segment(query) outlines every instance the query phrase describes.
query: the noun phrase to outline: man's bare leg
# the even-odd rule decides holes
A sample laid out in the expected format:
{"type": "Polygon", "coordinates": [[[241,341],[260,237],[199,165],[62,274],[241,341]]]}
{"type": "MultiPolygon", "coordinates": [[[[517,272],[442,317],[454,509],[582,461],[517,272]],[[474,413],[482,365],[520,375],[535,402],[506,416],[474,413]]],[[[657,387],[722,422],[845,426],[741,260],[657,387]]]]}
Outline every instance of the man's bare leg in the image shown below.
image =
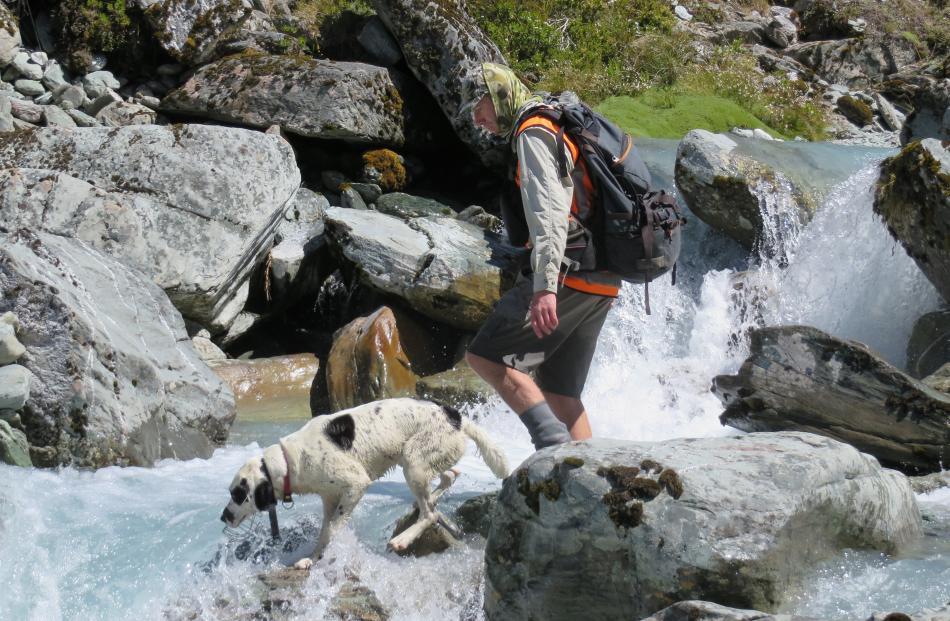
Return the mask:
{"type": "Polygon", "coordinates": [[[593,436],[584,404],[578,399],[543,391],[544,397],[557,417],[566,425],[571,434],[573,440],[586,440],[593,436]]]}

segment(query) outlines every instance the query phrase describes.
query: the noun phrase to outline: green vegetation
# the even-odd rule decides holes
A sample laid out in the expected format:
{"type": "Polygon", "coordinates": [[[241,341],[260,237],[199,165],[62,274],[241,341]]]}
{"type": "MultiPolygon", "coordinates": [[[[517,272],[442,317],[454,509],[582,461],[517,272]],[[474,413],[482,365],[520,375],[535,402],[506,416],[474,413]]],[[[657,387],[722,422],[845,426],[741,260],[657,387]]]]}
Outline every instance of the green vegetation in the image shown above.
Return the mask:
{"type": "Polygon", "coordinates": [[[65,48],[64,52],[68,63],[73,68],[80,69],[89,65],[93,51],[108,54],[121,51],[128,46],[134,46],[139,36],[138,26],[129,14],[125,0],[62,0],[53,6],[52,13],[54,28],[57,32],[58,39],[65,48]]]}
{"type": "Polygon", "coordinates": [[[860,100],[849,95],[846,95],[839,98],[837,102],[837,107],[844,116],[854,123],[860,126],[864,126],[870,124],[873,120],[873,112],[867,104],[860,100]]]}
{"type": "Polygon", "coordinates": [[[361,15],[370,15],[374,12],[368,0],[299,0],[294,4],[293,14],[299,21],[302,28],[313,34],[319,33],[325,22],[337,17],[343,12],[347,11],[361,15]]]}

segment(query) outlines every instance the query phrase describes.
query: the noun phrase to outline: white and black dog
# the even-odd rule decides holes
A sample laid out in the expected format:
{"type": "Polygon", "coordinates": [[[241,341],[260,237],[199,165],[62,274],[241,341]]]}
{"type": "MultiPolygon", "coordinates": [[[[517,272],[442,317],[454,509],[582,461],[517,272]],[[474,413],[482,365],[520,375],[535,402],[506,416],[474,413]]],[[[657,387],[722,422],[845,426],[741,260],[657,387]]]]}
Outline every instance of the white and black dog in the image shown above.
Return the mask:
{"type": "Polygon", "coordinates": [[[306,569],[320,558],[335,531],[344,524],[370,484],[396,465],[401,466],[420,513],[417,523],[389,542],[391,550],[403,550],[427,528],[442,517],[435,509],[435,501],[454,481],[458,473],[453,467],[464,454],[466,436],[474,441],[483,459],[493,473],[501,479],[508,475],[507,459],[483,430],[448,406],[410,398],[399,398],[374,402],[329,415],[315,417],[298,430],[265,449],[262,457],[249,459],[239,470],[229,487],[231,498],[220,519],[234,528],[255,512],[273,508],[279,497],[289,501],[291,494],[319,493],[323,501],[324,517],[318,542],[312,557],[298,561],[295,567],[306,569]],[[439,474],[441,483],[431,491],[430,483],[439,474]]]}

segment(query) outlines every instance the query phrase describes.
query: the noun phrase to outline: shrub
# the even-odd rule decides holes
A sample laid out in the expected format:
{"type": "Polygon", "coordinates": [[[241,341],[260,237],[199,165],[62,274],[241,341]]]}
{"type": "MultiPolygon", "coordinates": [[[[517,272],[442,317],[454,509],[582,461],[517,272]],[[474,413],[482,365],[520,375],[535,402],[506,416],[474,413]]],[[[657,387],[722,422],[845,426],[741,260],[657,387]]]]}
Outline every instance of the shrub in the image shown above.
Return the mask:
{"type": "Polygon", "coordinates": [[[378,149],[365,152],[362,157],[364,168],[364,176],[376,183],[385,191],[399,191],[405,188],[407,181],[407,173],[401,156],[389,149],[378,149]]]}
{"type": "Polygon", "coordinates": [[[82,71],[86,69],[91,61],[92,53],[99,52],[107,54],[123,51],[127,47],[136,45],[140,36],[137,21],[130,16],[125,0],[62,0],[52,7],[53,24],[59,42],[63,46],[67,64],[75,70],[82,71]]]}

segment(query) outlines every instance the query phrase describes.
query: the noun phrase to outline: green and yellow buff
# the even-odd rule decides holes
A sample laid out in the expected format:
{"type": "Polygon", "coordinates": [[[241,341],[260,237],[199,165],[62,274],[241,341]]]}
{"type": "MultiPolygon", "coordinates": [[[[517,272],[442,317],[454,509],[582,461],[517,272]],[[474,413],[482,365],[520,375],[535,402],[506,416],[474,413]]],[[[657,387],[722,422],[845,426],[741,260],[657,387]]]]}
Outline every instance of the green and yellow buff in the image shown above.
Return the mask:
{"type": "Polygon", "coordinates": [[[542,103],[541,96],[533,93],[523,84],[510,68],[503,65],[485,62],[482,66],[484,79],[496,113],[500,134],[507,135],[514,129],[513,125],[527,107],[542,103]]]}

